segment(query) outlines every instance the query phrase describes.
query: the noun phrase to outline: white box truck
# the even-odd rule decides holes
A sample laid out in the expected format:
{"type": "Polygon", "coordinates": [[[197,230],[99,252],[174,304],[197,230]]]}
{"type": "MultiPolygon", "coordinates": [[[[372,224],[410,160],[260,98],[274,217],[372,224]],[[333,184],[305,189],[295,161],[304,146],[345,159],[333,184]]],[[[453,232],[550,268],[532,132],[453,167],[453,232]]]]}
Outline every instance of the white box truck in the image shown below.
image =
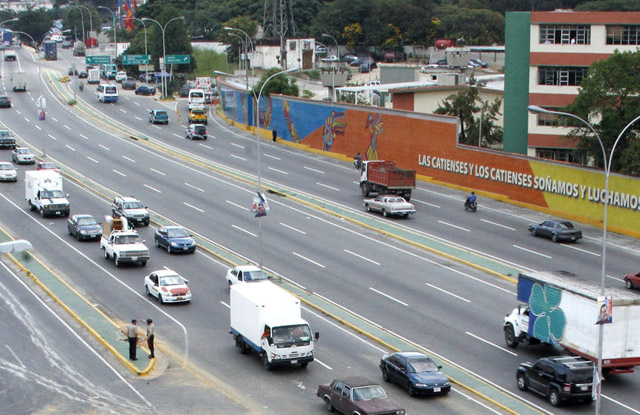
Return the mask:
{"type": "Polygon", "coordinates": [[[88,70],[88,75],[87,82],[90,84],[98,84],[101,82],[100,75],[100,69],[96,68],[93,68],[88,70]]]}
{"type": "Polygon", "coordinates": [[[14,72],[11,77],[11,79],[12,87],[13,91],[26,91],[27,89],[27,74],[26,72],[18,71],[19,72],[14,72]]]}
{"type": "MultiPolygon", "coordinates": [[[[600,285],[565,271],[520,273],[518,277],[517,299],[526,305],[520,305],[505,317],[503,326],[506,344],[513,349],[521,342],[532,344],[547,343],[596,362],[597,358],[599,332],[602,303],[597,301],[600,296],[600,285]]],[[[606,287],[605,296],[611,296],[611,323],[602,324],[604,336],[602,356],[603,360],[603,372],[608,373],[631,373],[634,367],[640,365],[640,296],[626,289],[606,287]]]]}
{"type": "Polygon", "coordinates": [[[274,366],[283,365],[299,365],[304,368],[314,359],[314,342],[319,336],[318,332],[313,336],[309,325],[301,316],[301,307],[300,300],[283,289],[268,281],[251,284],[235,284],[230,287],[230,331],[241,353],[248,354],[254,349],[262,359],[266,369],[271,370],[274,366]]]}
{"type": "Polygon", "coordinates": [[[58,172],[50,170],[36,170],[32,171],[25,171],[25,197],[31,211],[38,211],[42,217],[50,215],[63,216],[68,217],[70,212],[70,205],[68,199],[68,195],[63,194],[63,185],[62,176],[58,172]]]}

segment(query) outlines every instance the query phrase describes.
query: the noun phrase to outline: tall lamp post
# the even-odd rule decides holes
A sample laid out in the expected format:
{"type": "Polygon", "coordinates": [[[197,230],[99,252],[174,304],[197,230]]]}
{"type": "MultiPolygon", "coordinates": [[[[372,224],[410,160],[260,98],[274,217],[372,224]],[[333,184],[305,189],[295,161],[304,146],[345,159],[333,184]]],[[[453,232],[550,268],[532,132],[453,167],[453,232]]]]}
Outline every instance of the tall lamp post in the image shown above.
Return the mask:
{"type": "MultiPolygon", "coordinates": [[[[228,33],[228,35],[236,37],[239,39],[243,47],[245,58],[247,54],[247,44],[245,40],[240,36],[236,34],[232,33],[228,33]]],[[[242,62],[243,61],[244,61],[245,69],[245,75],[246,89],[249,90],[248,75],[248,67],[246,64],[246,59],[241,59],[243,60],[241,61],[239,58],[240,68],[242,68],[242,62]]]]}
{"type": "Polygon", "coordinates": [[[0,27],[1,27],[6,23],[17,21],[20,19],[18,18],[12,18],[14,19],[10,19],[0,22],[0,27]]]}
{"type": "MultiPolygon", "coordinates": [[[[531,104],[528,109],[531,113],[538,114],[551,114],[564,116],[573,118],[578,120],[589,128],[593,133],[597,139],[603,155],[603,159],[605,175],[605,191],[603,221],[602,256],[600,290],[600,296],[604,296],[605,292],[606,263],[607,229],[607,219],[609,195],[608,189],[611,166],[614,152],[617,144],[629,127],[640,119],[640,115],[625,126],[616,139],[610,151],[608,159],[604,145],[600,137],[591,124],[574,114],[557,111],[548,110],[531,104]]],[[[604,324],[599,324],[598,331],[597,366],[597,372],[598,376],[596,388],[596,407],[595,411],[596,415],[600,414],[601,400],[602,362],[603,346],[603,338],[604,324]]],[[[597,380],[594,379],[594,385],[597,380]]]]}
{"type": "Polygon", "coordinates": [[[175,17],[171,19],[163,26],[157,21],[151,18],[143,17],[142,20],[146,20],[151,21],[157,24],[160,28],[162,32],[163,54],[163,62],[161,66],[163,94],[163,98],[166,98],[166,85],[164,69],[166,65],[166,54],[165,31],[168,24],[175,20],[183,20],[186,18],[183,16],[178,16],[180,17],[175,17]]]}
{"type": "MultiPolygon", "coordinates": [[[[148,56],[147,47],[147,32],[146,25],[142,19],[137,18],[133,18],[133,20],[138,21],[142,23],[144,28],[144,33],[145,51],[145,55],[148,56]]],[[[145,71],[145,83],[149,82],[148,81],[148,68],[149,64],[147,63],[145,66],[146,70],[145,71]]]]}
{"type": "MultiPolygon", "coordinates": [[[[77,7],[84,7],[87,11],[89,15],[90,21],[90,36],[93,31],[92,24],[92,14],[90,8],[86,6],[82,5],[77,5],[77,7]]],[[[84,35],[83,37],[83,43],[87,44],[85,42],[84,35]]],[[[84,33],[84,25],[83,27],[83,35],[84,33]]]]}
{"type": "MultiPolygon", "coordinates": [[[[251,55],[253,59],[255,52],[255,47],[252,41],[250,36],[244,31],[238,28],[228,27],[224,27],[225,32],[226,31],[231,31],[236,30],[244,34],[248,42],[251,47],[251,55]]],[[[251,58],[249,61],[251,66],[252,72],[252,77],[254,74],[254,66],[251,58]]],[[[245,66],[248,73],[248,67],[246,67],[246,63],[245,61],[245,66]]],[[[245,54],[247,50],[247,48],[246,47],[245,50],[245,54]]]]}
{"type": "Polygon", "coordinates": [[[115,49],[114,56],[114,61],[116,60],[117,56],[117,26],[116,13],[112,10],[111,9],[104,6],[97,6],[98,9],[103,9],[107,10],[111,13],[112,17],[112,21],[113,23],[112,27],[114,35],[114,45],[115,49]]]}
{"type": "MultiPolygon", "coordinates": [[[[334,65],[334,62],[331,62],[332,76],[332,88],[331,99],[333,103],[335,100],[335,73],[336,69],[334,65]]],[[[339,48],[337,40],[329,34],[324,34],[323,32],[322,37],[327,37],[333,40],[336,46],[336,55],[335,55],[339,60],[339,48]]]]}
{"type": "Polygon", "coordinates": [[[81,16],[82,34],[83,44],[85,41],[85,34],[84,21],[82,9],[80,8],[81,6],[72,4],[71,7],[77,7],[80,12],[81,16]]]}

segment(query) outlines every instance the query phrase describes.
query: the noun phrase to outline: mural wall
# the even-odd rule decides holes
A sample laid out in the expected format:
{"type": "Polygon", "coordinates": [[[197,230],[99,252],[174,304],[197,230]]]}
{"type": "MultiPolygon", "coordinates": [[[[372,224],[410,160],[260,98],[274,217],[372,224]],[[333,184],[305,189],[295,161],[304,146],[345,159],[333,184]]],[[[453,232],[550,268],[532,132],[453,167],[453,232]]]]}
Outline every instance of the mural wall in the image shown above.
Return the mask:
{"type": "MultiPolygon", "coordinates": [[[[259,112],[260,129],[276,130],[280,140],[303,144],[315,149],[352,157],[359,151],[365,160],[394,160],[403,168],[416,170],[418,174],[445,183],[496,194],[537,208],[548,209],[550,213],[598,225],[602,223],[605,177],[599,170],[579,167],[518,155],[457,144],[458,118],[295,98],[282,96],[261,97],[259,112]]],[[[632,177],[611,175],[609,185],[610,190],[608,223],[610,229],[640,237],[640,180],[632,177]]],[[[224,117],[239,124],[255,128],[252,95],[219,82],[221,100],[219,110],[224,117]]]]}

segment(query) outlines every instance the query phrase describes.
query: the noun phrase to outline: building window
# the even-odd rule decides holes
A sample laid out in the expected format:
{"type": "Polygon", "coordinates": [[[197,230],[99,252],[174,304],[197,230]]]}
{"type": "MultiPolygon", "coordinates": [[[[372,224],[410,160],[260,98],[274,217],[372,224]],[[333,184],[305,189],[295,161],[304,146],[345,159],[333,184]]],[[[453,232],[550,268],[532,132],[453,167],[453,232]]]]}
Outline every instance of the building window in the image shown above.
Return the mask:
{"type": "Polygon", "coordinates": [[[582,164],[582,159],[576,159],[573,149],[559,148],[536,148],[536,157],[558,161],[582,164]]]}
{"type": "Polygon", "coordinates": [[[545,44],[590,44],[590,25],[540,25],[540,43],[545,44]]]}
{"type": "MultiPolygon", "coordinates": [[[[544,113],[541,113],[537,114],[537,125],[540,126],[553,126],[557,125],[556,121],[559,117],[555,114],[544,113]]],[[[557,109],[546,108],[546,109],[557,110],[557,109]]]]}
{"type": "Polygon", "coordinates": [[[540,66],[538,69],[538,84],[541,85],[570,86],[579,86],[584,78],[587,76],[588,67],[566,67],[544,66],[540,66]]]}
{"type": "Polygon", "coordinates": [[[624,26],[606,26],[606,44],[611,45],[640,45],[640,26],[634,25],[626,25],[624,26]]]}
{"type": "Polygon", "coordinates": [[[295,41],[291,41],[290,43],[289,41],[289,50],[291,51],[295,51],[296,49],[296,43],[295,41]]]}

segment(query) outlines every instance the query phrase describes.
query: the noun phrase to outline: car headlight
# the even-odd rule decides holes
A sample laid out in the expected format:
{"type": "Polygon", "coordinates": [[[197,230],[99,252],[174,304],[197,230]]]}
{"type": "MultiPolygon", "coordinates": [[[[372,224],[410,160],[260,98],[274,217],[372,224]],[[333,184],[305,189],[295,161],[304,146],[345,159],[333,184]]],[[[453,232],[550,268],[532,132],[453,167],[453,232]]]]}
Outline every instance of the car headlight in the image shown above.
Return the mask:
{"type": "Polygon", "coordinates": [[[80,230],[80,233],[84,235],[85,234],[88,232],[85,230],[80,230]]]}
{"type": "Polygon", "coordinates": [[[419,387],[426,387],[429,385],[422,383],[416,383],[416,385],[414,386],[419,387]]]}
{"type": "Polygon", "coordinates": [[[178,247],[179,246],[178,243],[174,242],[170,242],[170,245],[174,247],[178,247]]]}

